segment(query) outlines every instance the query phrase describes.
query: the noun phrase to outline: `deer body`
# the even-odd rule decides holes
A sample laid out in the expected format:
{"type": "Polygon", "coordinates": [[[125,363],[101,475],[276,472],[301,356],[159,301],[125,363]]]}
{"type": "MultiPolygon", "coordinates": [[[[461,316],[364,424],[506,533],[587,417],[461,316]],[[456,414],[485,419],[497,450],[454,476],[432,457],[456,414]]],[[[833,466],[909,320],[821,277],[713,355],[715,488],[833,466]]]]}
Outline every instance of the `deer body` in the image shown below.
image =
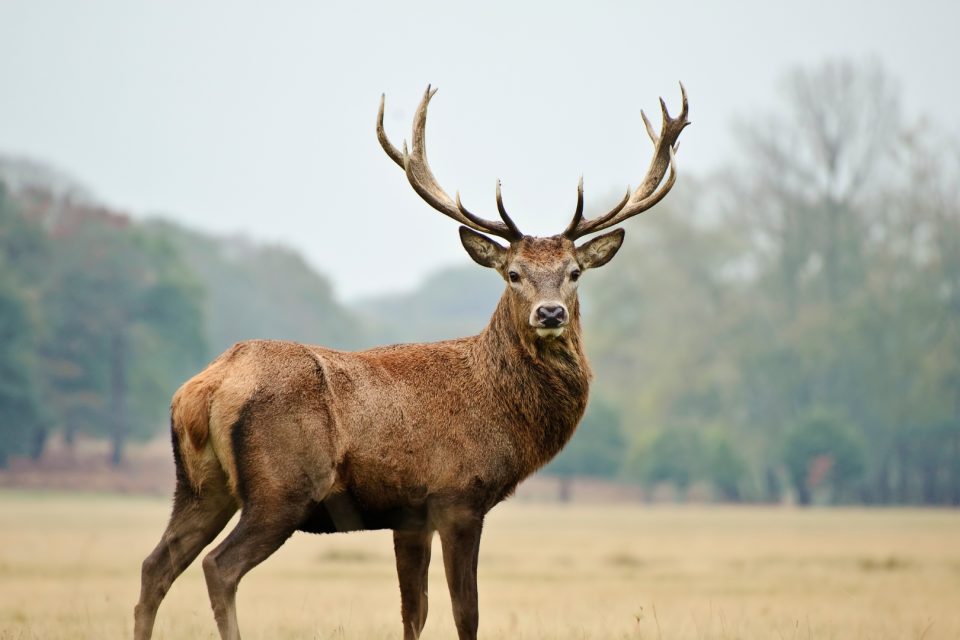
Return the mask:
{"type": "Polygon", "coordinates": [[[199,421],[173,421],[192,488],[202,489],[206,478],[223,470],[232,498],[241,503],[263,483],[296,486],[315,503],[298,528],[318,533],[349,530],[417,527],[430,520],[431,513],[455,502],[482,515],[510,493],[520,481],[554,456],[571,436],[586,406],[589,370],[576,333],[530,353],[497,316],[479,336],[436,343],[385,347],[354,353],[279,341],[251,341],[237,344],[184,386],[174,398],[174,414],[198,415],[199,421]],[[183,404],[209,405],[209,416],[183,404]],[[299,452],[296,468],[288,466],[290,451],[299,452]]]}
{"type": "Polygon", "coordinates": [[[239,639],[235,602],[237,585],[245,573],[267,558],[297,530],[318,533],[372,529],[393,529],[405,640],[418,639],[427,617],[427,577],[433,534],[439,534],[459,639],[475,640],[478,626],[476,574],[483,517],[525,478],[557,454],[571,436],[585,410],[591,373],[583,351],[577,287],[581,271],[605,265],[622,246],[622,228],[575,246],[574,239],[619,223],[658,202],[674,182],[673,146],[686,121],[686,95],[680,118],[670,119],[665,109],[663,131],[657,137],[643,116],[657,148],[646,181],[605,216],[584,220],[582,181],[575,216],[564,234],[543,238],[524,236],[505,212],[497,186],[497,204],[503,223],[480,219],[442,192],[425,160],[424,133],[427,105],[433,94],[428,89],[414,119],[413,154],[392,147],[382,130],[382,102],[377,134],[388,155],[403,168],[415,190],[433,207],[462,223],[460,240],[473,260],[500,273],[507,287],[487,327],[477,336],[427,344],[396,345],[352,353],[282,341],[250,341],[237,344],[176,391],[170,419],[177,479],[172,516],[159,544],[143,563],[140,600],[135,609],[135,638],[150,639],[158,606],[173,582],[240,510],[238,526],[202,561],[209,594],[221,638],[239,639]],[[508,239],[507,248],[472,229],[508,239]],[[671,176],[657,189],[669,166],[671,176]]]}

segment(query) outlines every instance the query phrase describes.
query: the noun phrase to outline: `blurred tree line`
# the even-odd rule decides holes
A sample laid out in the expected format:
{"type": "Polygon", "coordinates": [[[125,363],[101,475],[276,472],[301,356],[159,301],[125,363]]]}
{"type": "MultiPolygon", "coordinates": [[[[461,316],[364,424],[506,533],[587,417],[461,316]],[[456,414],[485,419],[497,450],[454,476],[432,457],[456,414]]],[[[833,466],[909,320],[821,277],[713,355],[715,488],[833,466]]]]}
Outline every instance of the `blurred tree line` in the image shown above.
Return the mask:
{"type": "MultiPolygon", "coordinates": [[[[732,501],[778,501],[788,494],[802,504],[838,502],[960,504],[960,144],[928,120],[908,123],[901,114],[897,87],[879,65],[834,61],[785,75],[777,107],[744,120],[734,130],[741,150],[724,170],[699,180],[688,174],[650,217],[628,225],[629,240],[610,267],[587,274],[582,292],[588,350],[597,376],[588,413],[567,449],[544,471],[559,477],[566,493],[574,477],[590,475],[641,483],[652,491],[732,501]]],[[[165,222],[131,223],[127,218],[43,189],[18,186],[0,192],[0,456],[40,451],[49,432],[109,437],[119,461],[125,441],[161,432],[170,395],[183,380],[233,341],[255,337],[286,338],[351,349],[387,341],[438,339],[474,333],[484,326],[503,287],[495,275],[469,266],[440,271],[414,293],[378,297],[346,309],[334,300],[329,284],[292,251],[203,235],[165,222]],[[403,326],[377,320],[403,316],[403,326]]]]}
{"type": "Polygon", "coordinates": [[[834,502],[960,504],[960,145],[929,121],[903,122],[895,85],[878,65],[833,61],[812,69],[794,71],[784,79],[781,105],[769,114],[755,114],[736,127],[743,156],[717,176],[698,182],[685,178],[683,191],[670,197],[657,213],[636,226],[613,268],[601,272],[585,288],[592,317],[587,324],[600,387],[621,409],[635,445],[621,473],[650,484],[668,482],[683,492],[695,481],[704,481],[723,499],[779,500],[786,489],[801,503],[834,502]]]}

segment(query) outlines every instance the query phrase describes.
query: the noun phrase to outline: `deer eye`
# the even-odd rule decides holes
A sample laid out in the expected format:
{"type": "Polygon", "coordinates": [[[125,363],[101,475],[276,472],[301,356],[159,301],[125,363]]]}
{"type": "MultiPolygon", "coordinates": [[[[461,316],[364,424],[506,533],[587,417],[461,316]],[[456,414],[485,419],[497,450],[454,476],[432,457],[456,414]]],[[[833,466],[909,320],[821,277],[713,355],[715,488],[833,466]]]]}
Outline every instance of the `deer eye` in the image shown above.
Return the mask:
{"type": "Polygon", "coordinates": [[[520,275],[516,272],[511,270],[508,274],[509,280],[514,283],[516,283],[520,281],[520,275]]]}
{"type": "Polygon", "coordinates": [[[581,271],[577,269],[576,269],[571,272],[569,276],[571,281],[576,282],[579,278],[581,275],[581,271]]]}

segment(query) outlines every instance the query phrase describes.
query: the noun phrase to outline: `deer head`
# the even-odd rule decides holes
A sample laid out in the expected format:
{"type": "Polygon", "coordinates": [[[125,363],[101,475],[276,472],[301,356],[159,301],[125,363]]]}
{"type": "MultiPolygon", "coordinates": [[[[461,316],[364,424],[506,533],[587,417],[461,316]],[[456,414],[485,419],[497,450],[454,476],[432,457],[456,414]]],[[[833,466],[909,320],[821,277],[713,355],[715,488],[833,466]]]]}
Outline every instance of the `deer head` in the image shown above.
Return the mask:
{"type": "Polygon", "coordinates": [[[576,209],[571,222],[561,234],[548,237],[535,237],[524,235],[510,217],[503,204],[499,180],[496,189],[496,200],[500,221],[485,219],[470,212],[462,203],[458,191],[453,200],[438,184],[428,164],[425,146],[425,130],[428,104],[436,91],[428,86],[414,116],[411,150],[404,141],[401,152],[387,138],[383,125],[385,97],[381,98],[377,124],[378,140],[389,157],[403,169],[413,189],[433,208],[461,223],[460,236],[463,246],[474,261],[483,266],[495,269],[507,283],[507,303],[518,330],[545,339],[561,337],[570,324],[578,321],[577,286],[583,271],[602,266],[611,260],[622,244],[625,233],[621,228],[593,238],[577,246],[574,242],[582,237],[615,226],[655,205],[670,191],[676,180],[676,160],[677,140],[682,130],[689,124],[687,95],[681,83],[682,109],[676,118],[670,117],[664,100],[660,100],[663,119],[660,135],[656,133],[646,115],[641,113],[647,132],[654,144],[653,158],[639,187],[632,193],[629,187],[620,202],[605,214],[592,219],[584,218],[583,179],[579,183],[576,209]],[[503,246],[487,235],[505,239],[510,244],[503,246]]]}

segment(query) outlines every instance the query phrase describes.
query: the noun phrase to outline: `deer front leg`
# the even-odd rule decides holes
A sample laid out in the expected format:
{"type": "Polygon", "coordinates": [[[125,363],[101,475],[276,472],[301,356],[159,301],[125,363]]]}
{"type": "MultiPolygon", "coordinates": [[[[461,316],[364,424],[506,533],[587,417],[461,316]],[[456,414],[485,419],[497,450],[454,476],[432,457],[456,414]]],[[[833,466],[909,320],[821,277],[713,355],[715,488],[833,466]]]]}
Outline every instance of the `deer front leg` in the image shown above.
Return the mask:
{"type": "Polygon", "coordinates": [[[477,569],[480,539],[482,530],[482,517],[460,517],[439,530],[442,546],[446,576],[451,598],[454,618],[458,633],[459,640],[476,640],[478,625],[477,569]]]}
{"type": "Polygon", "coordinates": [[[401,596],[401,612],[404,629],[404,640],[418,640],[426,622],[428,609],[428,572],[433,534],[432,530],[420,531],[394,531],[394,544],[401,596]]]}

